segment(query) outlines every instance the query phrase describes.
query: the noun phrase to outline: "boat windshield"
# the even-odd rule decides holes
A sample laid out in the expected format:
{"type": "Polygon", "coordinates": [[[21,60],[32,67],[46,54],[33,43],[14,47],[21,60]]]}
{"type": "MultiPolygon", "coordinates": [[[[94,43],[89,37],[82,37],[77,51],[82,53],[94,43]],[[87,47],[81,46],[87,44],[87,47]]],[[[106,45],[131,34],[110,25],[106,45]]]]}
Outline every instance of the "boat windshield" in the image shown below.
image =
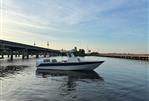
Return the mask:
{"type": "Polygon", "coordinates": [[[73,53],[67,53],[67,56],[70,57],[75,57],[73,53]]]}

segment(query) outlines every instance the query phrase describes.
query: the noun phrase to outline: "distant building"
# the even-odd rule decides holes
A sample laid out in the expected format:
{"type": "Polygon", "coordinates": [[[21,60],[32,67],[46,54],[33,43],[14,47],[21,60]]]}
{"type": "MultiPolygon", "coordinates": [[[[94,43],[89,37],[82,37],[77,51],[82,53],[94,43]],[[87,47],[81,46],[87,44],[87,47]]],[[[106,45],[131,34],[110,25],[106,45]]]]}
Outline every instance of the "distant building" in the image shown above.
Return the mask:
{"type": "Polygon", "coordinates": [[[77,47],[75,47],[70,51],[74,52],[77,52],[77,47]]]}
{"type": "Polygon", "coordinates": [[[77,51],[77,47],[74,47],[74,50],[77,51]]]}
{"type": "Polygon", "coordinates": [[[90,51],[92,50],[88,50],[88,53],[92,52],[90,51]]]}

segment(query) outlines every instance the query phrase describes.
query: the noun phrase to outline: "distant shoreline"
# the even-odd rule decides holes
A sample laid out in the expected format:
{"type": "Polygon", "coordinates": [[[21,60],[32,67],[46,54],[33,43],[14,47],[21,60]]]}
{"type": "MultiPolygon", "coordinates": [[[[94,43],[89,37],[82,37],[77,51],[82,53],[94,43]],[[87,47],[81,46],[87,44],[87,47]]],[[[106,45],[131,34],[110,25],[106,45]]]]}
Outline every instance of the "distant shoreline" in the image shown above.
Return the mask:
{"type": "Polygon", "coordinates": [[[105,57],[118,58],[128,59],[137,60],[149,61],[149,54],[129,54],[115,53],[98,53],[94,52],[86,55],[89,56],[96,56],[105,57]]]}

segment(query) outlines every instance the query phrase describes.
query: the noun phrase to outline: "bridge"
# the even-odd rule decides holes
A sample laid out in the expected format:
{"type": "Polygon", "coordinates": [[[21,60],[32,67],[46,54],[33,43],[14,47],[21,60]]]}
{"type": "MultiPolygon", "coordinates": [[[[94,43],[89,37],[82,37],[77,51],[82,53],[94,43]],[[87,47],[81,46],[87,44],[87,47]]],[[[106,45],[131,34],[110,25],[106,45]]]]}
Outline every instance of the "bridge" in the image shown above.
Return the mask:
{"type": "Polygon", "coordinates": [[[41,47],[29,45],[15,42],[8,41],[4,40],[0,40],[0,54],[1,58],[4,58],[4,55],[7,55],[10,60],[13,60],[14,56],[16,57],[20,57],[21,54],[23,60],[24,59],[27,58],[28,60],[30,56],[34,56],[35,54],[36,58],[37,58],[42,55],[45,57],[48,55],[49,56],[56,56],[60,54],[60,51],[59,50],[55,50],[41,47]]]}

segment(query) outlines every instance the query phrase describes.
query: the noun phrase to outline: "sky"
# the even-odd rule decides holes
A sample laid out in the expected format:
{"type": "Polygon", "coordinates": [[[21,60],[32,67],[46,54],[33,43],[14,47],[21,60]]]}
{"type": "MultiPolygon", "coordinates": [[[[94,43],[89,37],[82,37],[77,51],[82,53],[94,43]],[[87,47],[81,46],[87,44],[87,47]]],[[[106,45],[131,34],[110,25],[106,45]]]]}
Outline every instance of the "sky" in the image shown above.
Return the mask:
{"type": "Polygon", "coordinates": [[[148,4],[147,0],[1,0],[0,11],[0,33],[1,31],[0,37],[1,39],[33,45],[35,41],[36,46],[46,47],[47,41],[49,41],[49,48],[56,49],[63,49],[70,50],[76,46],[79,48],[84,48],[85,50],[89,49],[93,51],[104,53],[149,53],[148,28],[148,12],[149,14],[148,8],[148,4]]]}

